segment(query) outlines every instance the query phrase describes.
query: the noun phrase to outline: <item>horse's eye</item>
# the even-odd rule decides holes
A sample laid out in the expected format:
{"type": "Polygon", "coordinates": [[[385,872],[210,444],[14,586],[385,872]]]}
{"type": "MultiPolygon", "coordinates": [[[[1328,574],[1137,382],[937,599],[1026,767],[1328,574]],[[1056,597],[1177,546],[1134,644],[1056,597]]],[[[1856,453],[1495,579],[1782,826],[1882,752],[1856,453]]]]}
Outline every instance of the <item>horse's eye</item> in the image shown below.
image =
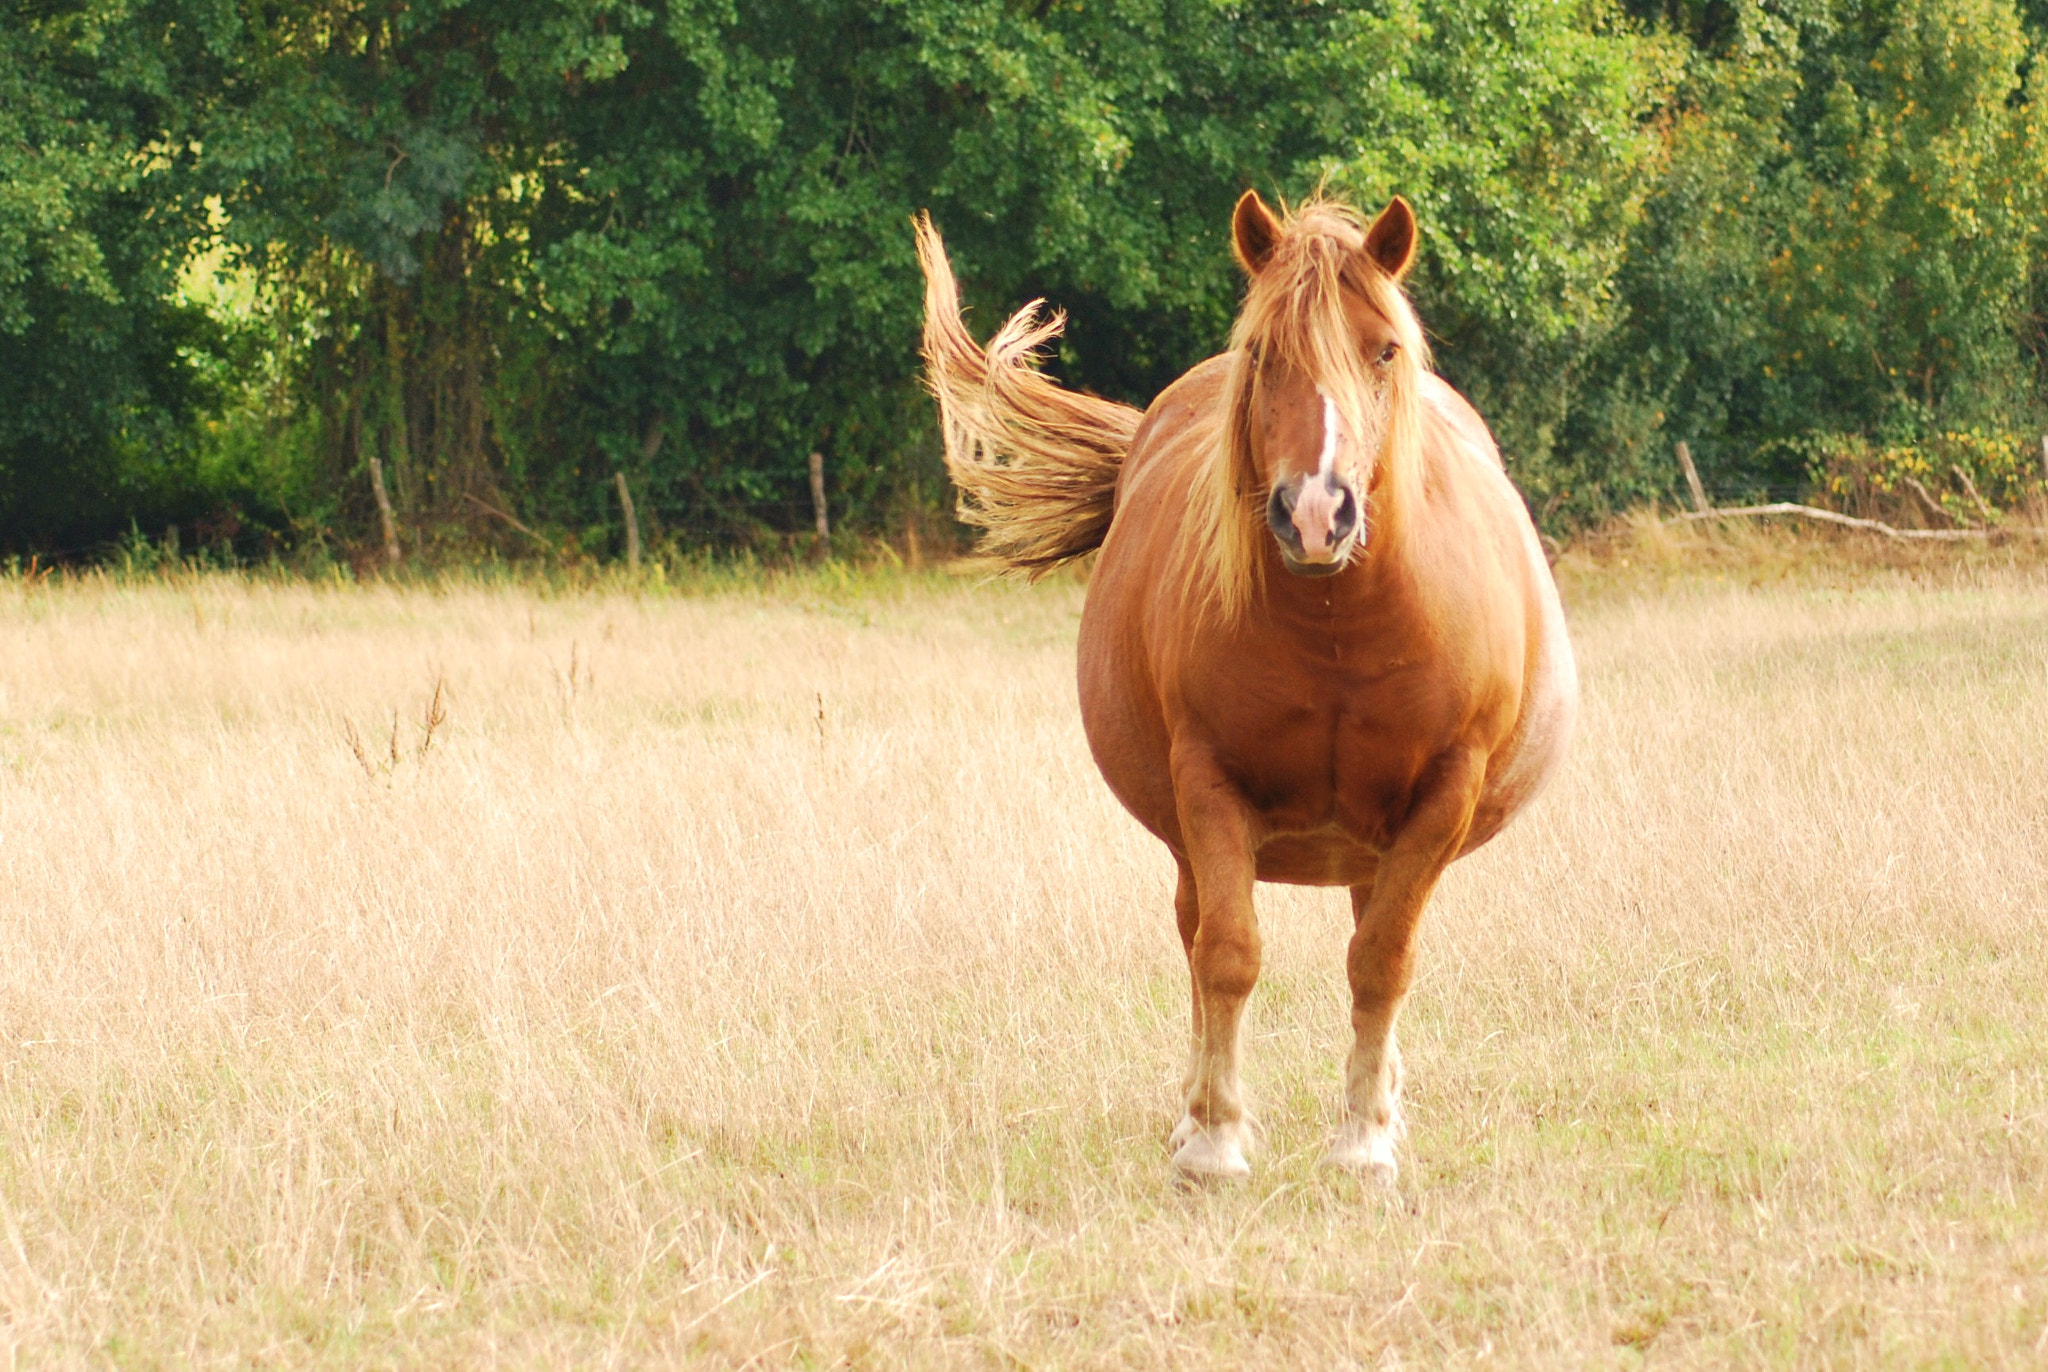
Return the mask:
{"type": "Polygon", "coordinates": [[[1377,365],[1386,366],[1392,361],[1399,347],[1398,342],[1390,342],[1385,344],[1375,360],[1377,365]]]}

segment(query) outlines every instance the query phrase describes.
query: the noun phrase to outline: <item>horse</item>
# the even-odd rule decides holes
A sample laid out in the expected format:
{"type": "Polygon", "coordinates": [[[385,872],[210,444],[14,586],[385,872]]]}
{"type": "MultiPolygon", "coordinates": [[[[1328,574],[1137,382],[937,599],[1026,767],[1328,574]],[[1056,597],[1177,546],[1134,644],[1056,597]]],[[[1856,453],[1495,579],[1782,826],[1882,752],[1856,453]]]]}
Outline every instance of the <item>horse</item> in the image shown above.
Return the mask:
{"type": "Polygon", "coordinates": [[[952,265],[927,213],[913,221],[925,284],[924,357],[962,518],[981,527],[981,555],[1034,577],[1095,551],[1078,640],[1079,705],[1091,752],[1116,799],[1169,850],[1178,870],[1174,912],[1192,986],[1192,1022],[1181,1119],[1168,1138],[1173,1166],[1191,1179],[1248,1177],[1250,1135],[1240,1080],[1239,1023],[1262,966],[1255,882],[1348,887],[1354,924],[1346,955],[1353,1034],[1329,1164],[1391,1185],[1403,1136],[1396,1020],[1413,978],[1418,925],[1444,868],[1494,837],[1559,767],[1575,725],[1578,677],[1559,599],[1536,529],[1483,419],[1431,366],[1428,344],[1402,285],[1420,237],[1412,207],[1398,195],[1373,219],[1324,196],[1279,214],[1248,190],[1232,211],[1231,246],[1247,286],[1227,350],[1178,377],[1144,411],[1060,386],[1037,365],[1065,320],[1027,303],[982,348],[964,327],[952,265]]]}

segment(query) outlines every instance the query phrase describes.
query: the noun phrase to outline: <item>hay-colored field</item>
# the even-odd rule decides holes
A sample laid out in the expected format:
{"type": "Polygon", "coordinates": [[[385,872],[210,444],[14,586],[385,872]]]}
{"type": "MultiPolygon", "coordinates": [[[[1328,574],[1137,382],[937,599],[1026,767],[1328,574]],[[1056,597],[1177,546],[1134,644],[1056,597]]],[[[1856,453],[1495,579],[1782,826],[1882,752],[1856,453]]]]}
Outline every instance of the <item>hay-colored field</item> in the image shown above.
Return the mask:
{"type": "Polygon", "coordinates": [[[1405,1030],[1412,1137],[1395,1201],[1320,1170],[1347,1033],[1342,894],[1261,888],[1268,970],[1250,1009],[1246,1082],[1266,1138],[1247,1186],[1184,1193],[1166,1175],[1188,1006],[1164,852],[1113,805],[1085,752],[1070,679],[1080,588],[818,575],[688,596],[471,587],[402,591],[201,580],[0,585],[0,1339],[22,1365],[1579,1366],[2036,1366],[2048,1357],[2048,579],[2009,565],[1748,580],[1665,574],[1630,591],[1618,559],[1568,582],[1587,701],[1574,760],[1536,809],[1448,878],[1430,917],[1405,1030]],[[422,756],[420,719],[440,677],[448,715],[422,756]]]}

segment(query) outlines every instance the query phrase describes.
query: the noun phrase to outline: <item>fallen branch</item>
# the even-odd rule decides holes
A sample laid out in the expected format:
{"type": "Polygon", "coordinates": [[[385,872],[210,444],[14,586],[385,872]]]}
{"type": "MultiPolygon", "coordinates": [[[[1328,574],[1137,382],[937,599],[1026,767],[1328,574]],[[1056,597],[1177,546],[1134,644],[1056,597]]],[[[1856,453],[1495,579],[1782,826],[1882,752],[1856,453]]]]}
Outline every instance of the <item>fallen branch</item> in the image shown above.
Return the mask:
{"type": "Polygon", "coordinates": [[[1992,529],[1966,527],[1951,529],[1900,529],[1881,521],[1854,517],[1834,511],[1789,502],[1753,506],[1720,508],[1678,514],[1673,518],[1684,522],[1713,518],[1788,515],[1830,523],[1875,534],[1899,541],[1932,541],[1995,540],[2014,535],[2048,539],[2048,528],[2032,526],[2003,526],[1992,529]]]}
{"type": "Polygon", "coordinates": [[[1967,527],[1966,523],[1940,504],[1921,482],[1910,476],[1905,476],[1902,481],[1914,496],[1924,512],[1936,523],[1951,527],[1967,527]]]}
{"type": "Polygon", "coordinates": [[[554,545],[549,539],[530,528],[511,514],[492,505],[471,493],[465,493],[464,497],[486,513],[503,521],[516,530],[527,535],[551,551],[555,550],[554,545]]]}
{"type": "Polygon", "coordinates": [[[1989,504],[1981,494],[1968,471],[1957,464],[1951,464],[1951,473],[1955,476],[1965,492],[1977,509],[1984,523],[1990,525],[1996,523],[1996,517],[1989,504]]]}
{"type": "MultiPolygon", "coordinates": [[[[1788,515],[1831,523],[1872,533],[1900,541],[1955,541],[1987,538],[1988,531],[1981,529],[1950,529],[1902,530],[1881,521],[1859,518],[1820,508],[1791,502],[1780,502],[1766,505],[1720,508],[1681,513],[1675,518],[1690,521],[1713,518],[1788,515]]],[[[2014,531],[2048,535],[2048,530],[2014,531]]]]}

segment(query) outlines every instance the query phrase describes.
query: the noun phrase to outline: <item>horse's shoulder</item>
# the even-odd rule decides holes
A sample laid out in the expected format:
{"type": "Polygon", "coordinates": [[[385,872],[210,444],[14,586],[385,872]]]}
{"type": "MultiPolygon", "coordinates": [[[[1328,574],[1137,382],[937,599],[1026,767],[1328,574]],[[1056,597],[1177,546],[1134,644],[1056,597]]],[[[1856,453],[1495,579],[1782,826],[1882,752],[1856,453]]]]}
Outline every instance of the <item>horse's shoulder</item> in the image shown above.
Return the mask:
{"type": "Polygon", "coordinates": [[[1422,377],[1421,398],[1427,410],[1457,440],[1489,460],[1496,466],[1503,466],[1501,456],[1486,423],[1466,398],[1440,376],[1432,372],[1425,372],[1422,377]]]}

